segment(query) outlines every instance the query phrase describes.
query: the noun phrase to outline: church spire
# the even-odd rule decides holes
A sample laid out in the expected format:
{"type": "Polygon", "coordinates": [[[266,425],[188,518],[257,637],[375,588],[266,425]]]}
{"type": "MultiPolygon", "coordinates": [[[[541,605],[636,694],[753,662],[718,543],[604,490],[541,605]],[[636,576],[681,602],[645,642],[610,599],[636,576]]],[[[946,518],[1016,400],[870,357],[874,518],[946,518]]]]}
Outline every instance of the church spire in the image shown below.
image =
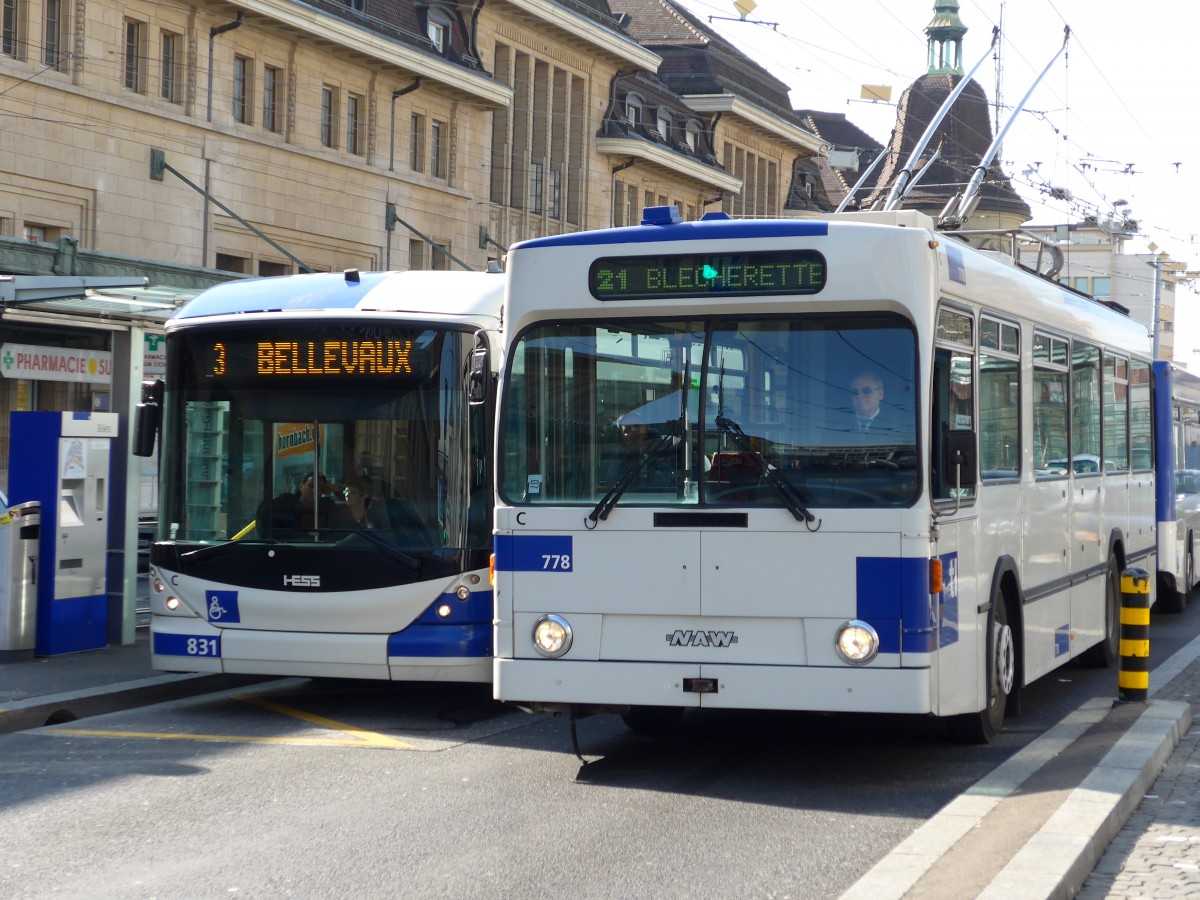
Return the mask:
{"type": "Polygon", "coordinates": [[[928,37],[928,74],[933,75],[942,74],[963,75],[962,56],[962,39],[968,29],[964,26],[958,14],[959,4],[956,0],[935,0],[933,18],[925,30],[928,37]]]}

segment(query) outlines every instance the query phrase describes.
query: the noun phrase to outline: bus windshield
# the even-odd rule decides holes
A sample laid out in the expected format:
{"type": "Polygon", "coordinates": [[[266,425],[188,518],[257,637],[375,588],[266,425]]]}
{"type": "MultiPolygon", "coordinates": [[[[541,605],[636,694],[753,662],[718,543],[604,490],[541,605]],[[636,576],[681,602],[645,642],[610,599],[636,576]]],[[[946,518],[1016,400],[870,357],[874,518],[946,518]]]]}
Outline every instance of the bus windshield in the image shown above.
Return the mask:
{"type": "Polygon", "coordinates": [[[272,541],[357,544],[399,551],[398,559],[412,559],[424,552],[486,547],[490,541],[490,481],[486,467],[489,424],[482,406],[470,406],[467,393],[472,334],[424,325],[284,323],[268,328],[193,328],[172,335],[164,441],[160,537],[171,541],[208,543],[272,541]]]}
{"type": "Polygon", "coordinates": [[[590,505],[601,519],[616,505],[783,506],[797,514],[807,507],[900,507],[914,502],[920,487],[916,433],[916,343],[912,325],[898,315],[808,316],[541,323],[520,334],[511,351],[501,437],[502,495],[509,504],[590,505]]]}

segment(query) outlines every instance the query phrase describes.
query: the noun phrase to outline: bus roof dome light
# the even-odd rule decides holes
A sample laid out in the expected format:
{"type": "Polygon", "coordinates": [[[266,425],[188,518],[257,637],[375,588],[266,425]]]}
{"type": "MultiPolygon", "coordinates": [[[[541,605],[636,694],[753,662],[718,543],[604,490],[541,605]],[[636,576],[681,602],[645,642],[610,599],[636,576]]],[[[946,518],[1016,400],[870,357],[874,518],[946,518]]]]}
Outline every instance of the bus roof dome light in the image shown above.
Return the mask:
{"type": "Polygon", "coordinates": [[[647,207],[643,209],[642,225],[668,225],[679,224],[682,220],[678,207],[674,205],[660,206],[647,207]]]}

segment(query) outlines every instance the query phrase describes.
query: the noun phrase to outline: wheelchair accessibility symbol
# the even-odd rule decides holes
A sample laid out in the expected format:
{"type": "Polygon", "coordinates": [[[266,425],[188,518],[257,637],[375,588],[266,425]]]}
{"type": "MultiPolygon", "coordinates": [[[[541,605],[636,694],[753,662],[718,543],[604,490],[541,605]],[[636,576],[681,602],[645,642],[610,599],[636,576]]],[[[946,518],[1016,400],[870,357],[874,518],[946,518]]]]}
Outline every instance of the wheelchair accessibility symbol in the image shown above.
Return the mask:
{"type": "Polygon", "coordinates": [[[207,592],[207,618],[209,622],[227,624],[240,623],[240,613],[238,605],[238,593],[234,591],[225,591],[216,590],[207,592]]]}

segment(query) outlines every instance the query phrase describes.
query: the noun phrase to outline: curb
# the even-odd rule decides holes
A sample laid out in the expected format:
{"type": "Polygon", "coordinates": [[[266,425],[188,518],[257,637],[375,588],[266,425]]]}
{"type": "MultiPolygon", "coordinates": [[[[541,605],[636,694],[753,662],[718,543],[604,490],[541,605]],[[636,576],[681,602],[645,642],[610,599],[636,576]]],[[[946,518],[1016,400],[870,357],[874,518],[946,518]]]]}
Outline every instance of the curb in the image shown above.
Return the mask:
{"type": "Polygon", "coordinates": [[[1002,867],[978,896],[1006,900],[1016,897],[1069,898],[1076,894],[1112,840],[1133,813],[1189,727],[1192,716],[1190,704],[1176,701],[1152,701],[1133,719],[1134,706],[1095,698],[1079,708],[956,798],[925,823],[841,895],[842,900],[880,900],[944,896],[935,879],[918,884],[937,870],[960,842],[988,827],[987,817],[1018,794],[1018,789],[1046,765],[1062,759],[1093,728],[1130,719],[1110,749],[1002,867]]]}
{"type": "Polygon", "coordinates": [[[157,676],[78,691],[40,696],[9,702],[0,707],[0,735],[69,722],[88,717],[237,687],[272,679],[262,676],[244,676],[220,674],[165,674],[157,676]]]}
{"type": "Polygon", "coordinates": [[[998,900],[1021,896],[1068,898],[1076,895],[1103,855],[1109,844],[1135,811],[1192,723],[1191,704],[1175,701],[1152,701],[1100,763],[979,896],[998,900]]]}

